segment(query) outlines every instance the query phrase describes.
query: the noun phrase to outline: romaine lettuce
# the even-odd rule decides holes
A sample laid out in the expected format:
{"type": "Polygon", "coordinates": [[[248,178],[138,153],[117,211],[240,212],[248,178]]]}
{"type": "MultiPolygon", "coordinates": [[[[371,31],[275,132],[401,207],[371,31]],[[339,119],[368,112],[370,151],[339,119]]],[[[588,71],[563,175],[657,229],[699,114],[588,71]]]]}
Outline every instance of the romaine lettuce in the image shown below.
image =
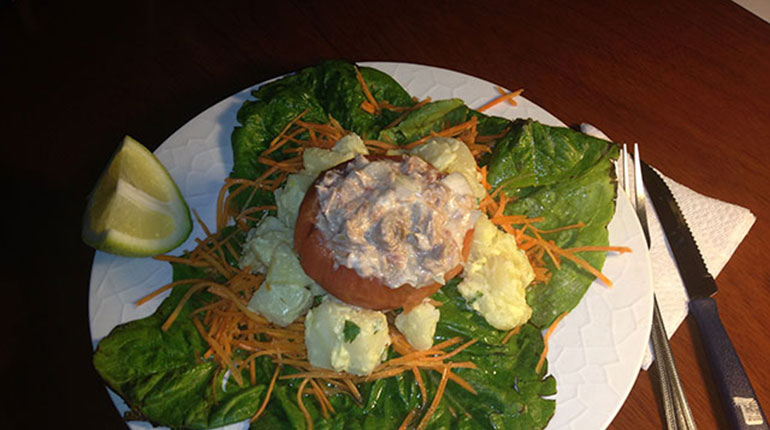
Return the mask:
{"type": "MultiPolygon", "coordinates": [[[[304,120],[325,123],[330,115],[355,133],[403,144],[443,128],[477,117],[479,134],[494,135],[510,129],[482,162],[489,165],[489,181],[495,186],[503,186],[516,200],[507,207],[507,212],[545,217],[544,229],[583,222],[587,227],[557,233],[551,236],[561,247],[608,244],[606,226],[614,212],[615,189],[610,167],[618,152],[611,143],[588,137],[565,128],[550,127],[531,121],[511,121],[474,112],[457,99],[430,103],[410,113],[397,127],[382,129],[401,114],[385,109],[379,116],[366,113],[359,106],[365,99],[351,63],[327,62],[273,82],[252,92],[256,100],[246,101],[237,114],[239,123],[232,135],[234,162],[231,177],[255,178],[265,171],[256,159],[274,137],[296,116],[307,109],[304,120]]],[[[452,359],[475,362],[479,369],[455,369],[479,393],[475,395],[450,382],[428,429],[542,429],[554,413],[555,380],[547,374],[547,364],[537,373],[535,367],[544,345],[540,329],[550,324],[557,315],[576,306],[594,277],[567,261],[548,284],[529,289],[527,298],[534,311],[532,320],[504,345],[500,344],[505,334],[489,326],[483,318],[471,311],[456,289],[457,279],[444,287],[433,298],[443,303],[435,339],[439,341],[456,336],[479,341],[452,359]]],[[[186,315],[208,298],[205,293],[193,297],[168,331],[159,329],[187,289],[178,285],[152,316],[120,325],[101,341],[94,356],[94,365],[110,387],[123,397],[132,408],[132,417],[176,428],[207,428],[248,419],[260,405],[275,366],[267,356],[257,360],[257,384],[240,387],[230,378],[224,391],[218,364],[197,359],[208,347],[186,315]],[[217,401],[213,399],[211,379],[216,373],[217,401]]],[[[328,398],[337,412],[325,420],[314,399],[306,398],[304,403],[314,420],[315,429],[372,429],[397,428],[409,412],[422,406],[424,400],[411,372],[359,385],[363,405],[344,393],[328,398]]],[[[299,380],[285,379],[278,382],[266,410],[251,428],[305,429],[305,419],[296,402],[299,380]]],[[[409,94],[388,75],[370,68],[360,68],[376,99],[386,100],[393,106],[411,106],[415,103],[409,94]]],[[[174,264],[174,280],[205,276],[194,269],[174,264]]],[[[440,379],[436,372],[421,371],[431,400],[440,379]]],[[[273,204],[273,193],[262,192],[249,205],[273,204]]],[[[599,270],[605,260],[602,252],[584,257],[599,270]]],[[[282,376],[294,372],[290,366],[283,367],[282,376]]]]}

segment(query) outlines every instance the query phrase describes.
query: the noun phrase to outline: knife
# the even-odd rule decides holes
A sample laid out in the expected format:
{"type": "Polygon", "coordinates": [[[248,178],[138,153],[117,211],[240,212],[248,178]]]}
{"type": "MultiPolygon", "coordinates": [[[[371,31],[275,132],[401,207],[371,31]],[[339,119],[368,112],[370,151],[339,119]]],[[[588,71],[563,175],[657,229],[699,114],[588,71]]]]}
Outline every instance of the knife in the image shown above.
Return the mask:
{"type": "Polygon", "coordinates": [[[767,420],[739,358],[719,317],[716,303],[711,297],[718,289],[715,281],[708,271],[695,241],[677,203],[670,190],[661,177],[647,163],[642,163],[643,179],[652,203],[658,216],[680,274],[690,299],[689,308],[696,322],[717,387],[721,402],[732,428],[736,430],[770,430],[767,420]]]}

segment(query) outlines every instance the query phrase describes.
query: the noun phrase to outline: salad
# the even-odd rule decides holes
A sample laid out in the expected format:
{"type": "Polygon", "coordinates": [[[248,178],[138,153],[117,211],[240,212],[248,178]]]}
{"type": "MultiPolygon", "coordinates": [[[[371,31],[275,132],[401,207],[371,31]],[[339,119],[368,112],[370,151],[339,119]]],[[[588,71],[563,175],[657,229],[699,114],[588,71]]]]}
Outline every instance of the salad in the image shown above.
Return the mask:
{"type": "MultiPolygon", "coordinates": [[[[175,267],[171,294],[152,316],[117,327],[100,344],[93,361],[107,383],[131,405],[136,417],[177,428],[208,428],[252,418],[254,428],[399,428],[543,428],[553,412],[554,379],[548,375],[541,330],[576,305],[602,264],[607,244],[606,225],[614,211],[614,188],[609,165],[618,152],[607,142],[529,121],[512,122],[473,111],[458,100],[416,101],[386,74],[362,67],[358,75],[353,65],[335,62],[322,64],[260,88],[238,113],[241,124],[233,133],[234,168],[222,198],[220,220],[196,250],[169,259],[175,267]],[[461,276],[451,280],[430,298],[440,311],[432,345],[422,354],[395,332],[381,367],[367,377],[321,369],[302,361],[302,342],[291,342],[305,333],[300,320],[289,321],[282,328],[246,306],[265,273],[237,270],[249,230],[262,224],[266,216],[280,217],[280,199],[291,195],[291,175],[301,170],[300,148],[315,139],[312,146],[329,148],[350,131],[359,134],[373,151],[416,147],[415,142],[432,133],[461,138],[485,170],[488,201],[483,209],[504,228],[527,232],[537,243],[531,246],[537,281],[526,289],[526,300],[533,312],[530,321],[511,330],[497,330],[458,289],[461,276]],[[212,327],[221,320],[238,315],[247,319],[232,326],[244,333],[235,343],[221,343],[223,332],[212,327]],[[273,150],[282,134],[296,134],[273,150]]],[[[312,307],[322,306],[314,296],[312,307]]]]}

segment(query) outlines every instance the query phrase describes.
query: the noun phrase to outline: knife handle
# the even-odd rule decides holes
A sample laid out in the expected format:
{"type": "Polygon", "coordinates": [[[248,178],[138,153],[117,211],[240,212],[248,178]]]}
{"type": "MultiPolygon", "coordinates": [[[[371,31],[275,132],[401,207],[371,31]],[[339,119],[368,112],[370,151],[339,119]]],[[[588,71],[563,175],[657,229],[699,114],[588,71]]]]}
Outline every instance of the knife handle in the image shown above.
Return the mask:
{"type": "Polygon", "coordinates": [[[719,317],[715,301],[711,297],[692,299],[689,303],[689,308],[695,319],[725,412],[733,430],[770,430],[767,420],[739,358],[719,317]]]}

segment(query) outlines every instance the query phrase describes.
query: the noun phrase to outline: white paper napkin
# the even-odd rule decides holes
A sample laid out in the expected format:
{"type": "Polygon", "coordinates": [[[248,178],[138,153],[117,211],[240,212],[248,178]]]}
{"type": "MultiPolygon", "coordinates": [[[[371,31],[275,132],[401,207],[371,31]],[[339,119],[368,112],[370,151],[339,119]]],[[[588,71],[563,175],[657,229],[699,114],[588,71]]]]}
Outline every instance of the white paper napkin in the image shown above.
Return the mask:
{"type": "MultiPolygon", "coordinates": [[[[668,186],[677,201],[695,239],[711,275],[716,278],[757,219],[748,209],[702,195],[685,186],[674,181],[658,171],[668,186]]],[[[666,240],[656,212],[647,198],[647,212],[651,242],[650,255],[653,274],[653,286],[668,336],[671,337],[684,320],[688,313],[688,297],[666,240]]],[[[581,131],[592,136],[610,140],[603,132],[588,124],[581,124],[581,131]]],[[[641,367],[646,370],[652,362],[651,352],[649,347],[641,367]]]]}

